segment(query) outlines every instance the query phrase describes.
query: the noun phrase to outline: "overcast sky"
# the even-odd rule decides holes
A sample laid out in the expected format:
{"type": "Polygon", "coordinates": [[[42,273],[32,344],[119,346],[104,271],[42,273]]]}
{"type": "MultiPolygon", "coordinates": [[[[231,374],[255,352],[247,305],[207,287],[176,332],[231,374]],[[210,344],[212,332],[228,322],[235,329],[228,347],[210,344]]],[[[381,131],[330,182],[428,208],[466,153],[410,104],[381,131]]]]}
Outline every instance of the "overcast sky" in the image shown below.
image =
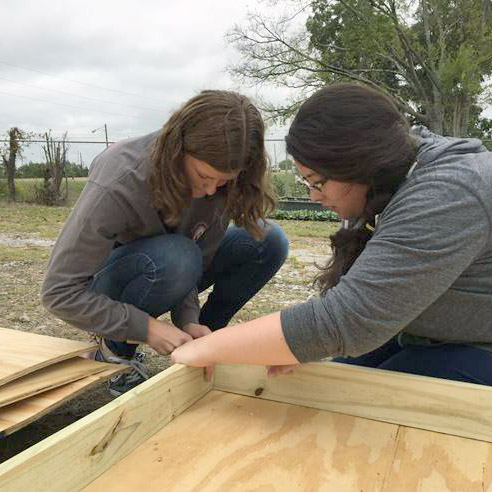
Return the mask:
{"type": "MultiPolygon", "coordinates": [[[[50,129],[55,137],[67,131],[70,139],[104,140],[104,124],[107,125],[110,140],[145,134],[161,127],[174,109],[201,90],[211,88],[239,90],[254,98],[256,89],[238,88],[226,72],[227,65],[239,56],[233,48],[227,46],[224,37],[234,24],[245,22],[247,11],[267,8],[258,0],[77,0],[51,0],[47,3],[33,0],[1,0],[0,59],[0,133],[4,136],[9,127],[16,126],[28,131],[44,132],[50,129]]],[[[70,160],[78,161],[80,151],[86,164],[105,146],[85,145],[72,145],[70,160]]],[[[287,95],[287,91],[262,89],[261,95],[278,102],[287,95]]],[[[32,145],[25,153],[24,161],[43,159],[40,147],[32,145]]],[[[272,129],[268,135],[283,136],[283,129],[272,129]]]]}
{"type": "MultiPolygon", "coordinates": [[[[268,0],[51,0],[47,2],[36,0],[0,0],[0,135],[4,136],[12,125],[31,132],[44,132],[50,129],[56,138],[67,132],[70,139],[104,141],[104,127],[106,123],[110,141],[144,134],[159,128],[179,105],[203,89],[214,88],[238,90],[255,99],[256,90],[237,86],[226,73],[226,67],[240,56],[233,48],[226,45],[224,35],[237,23],[245,23],[248,10],[267,12],[268,0]]],[[[86,165],[105,145],[72,145],[69,157],[73,162],[82,158],[86,165]]],[[[289,91],[264,88],[258,89],[262,98],[279,103],[285,100],[289,91]]],[[[24,162],[44,160],[40,145],[31,145],[24,153],[24,162]]],[[[269,144],[270,154],[280,160],[285,157],[284,145],[277,143],[275,149],[269,144]]],[[[273,128],[266,136],[283,137],[285,129],[273,128]]],[[[492,118],[492,108],[485,114],[492,118]]]]}

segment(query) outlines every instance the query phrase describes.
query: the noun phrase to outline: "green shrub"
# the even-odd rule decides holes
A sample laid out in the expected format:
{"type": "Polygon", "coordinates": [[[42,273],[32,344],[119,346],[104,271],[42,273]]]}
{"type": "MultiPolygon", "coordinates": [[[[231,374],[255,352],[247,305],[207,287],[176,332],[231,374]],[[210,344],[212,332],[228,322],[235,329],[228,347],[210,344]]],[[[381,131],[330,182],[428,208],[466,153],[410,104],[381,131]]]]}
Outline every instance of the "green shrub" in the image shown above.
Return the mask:
{"type": "Polygon", "coordinates": [[[290,211],[277,209],[269,216],[272,218],[278,220],[292,220],[315,221],[339,221],[338,215],[333,212],[328,210],[321,211],[305,210],[296,210],[290,211]]]}

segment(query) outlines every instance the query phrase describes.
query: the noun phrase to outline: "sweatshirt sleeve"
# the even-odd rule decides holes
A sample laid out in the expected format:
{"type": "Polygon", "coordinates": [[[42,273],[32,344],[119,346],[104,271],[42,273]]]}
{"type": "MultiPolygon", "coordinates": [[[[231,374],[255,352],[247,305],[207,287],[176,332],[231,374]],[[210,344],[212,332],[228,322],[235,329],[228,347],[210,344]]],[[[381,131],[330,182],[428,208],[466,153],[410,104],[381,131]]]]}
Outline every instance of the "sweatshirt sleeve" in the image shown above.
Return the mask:
{"type": "Polygon", "coordinates": [[[396,195],[384,211],[374,235],[347,274],[343,276],[338,284],[324,295],[281,311],[282,330],[289,347],[300,363],[336,355],[355,356],[374,350],[402,330],[445,292],[483,250],[489,240],[491,228],[487,211],[479,195],[471,185],[451,179],[447,182],[435,179],[417,183],[396,195]]]}
{"type": "Polygon", "coordinates": [[[110,254],[118,234],[125,231],[128,226],[123,207],[108,190],[92,182],[88,182],[57,240],[50,258],[41,291],[42,302],[46,309],[61,319],[81,329],[94,332],[108,338],[121,341],[128,340],[145,341],[147,337],[148,314],[131,305],[112,300],[107,296],[95,293],[89,289],[94,274],[101,269],[110,254]]]}
{"type": "Polygon", "coordinates": [[[198,292],[197,288],[193,288],[190,292],[180,305],[171,311],[171,317],[173,322],[178,328],[182,329],[189,323],[199,323],[200,306],[198,296],[198,292]]]}

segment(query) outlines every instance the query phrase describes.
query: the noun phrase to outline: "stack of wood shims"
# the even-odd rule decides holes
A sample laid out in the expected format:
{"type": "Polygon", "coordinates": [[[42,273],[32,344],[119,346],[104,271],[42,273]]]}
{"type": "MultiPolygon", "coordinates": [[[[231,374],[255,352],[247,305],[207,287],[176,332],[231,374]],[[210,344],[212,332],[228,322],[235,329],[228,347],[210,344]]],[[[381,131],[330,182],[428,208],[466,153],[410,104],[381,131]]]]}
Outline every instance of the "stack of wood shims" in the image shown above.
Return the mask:
{"type": "Polygon", "coordinates": [[[9,434],[32,422],[91,386],[127,369],[127,366],[109,364],[87,359],[79,356],[92,352],[98,347],[94,344],[58,338],[8,329],[0,328],[0,438],[9,434]]]}

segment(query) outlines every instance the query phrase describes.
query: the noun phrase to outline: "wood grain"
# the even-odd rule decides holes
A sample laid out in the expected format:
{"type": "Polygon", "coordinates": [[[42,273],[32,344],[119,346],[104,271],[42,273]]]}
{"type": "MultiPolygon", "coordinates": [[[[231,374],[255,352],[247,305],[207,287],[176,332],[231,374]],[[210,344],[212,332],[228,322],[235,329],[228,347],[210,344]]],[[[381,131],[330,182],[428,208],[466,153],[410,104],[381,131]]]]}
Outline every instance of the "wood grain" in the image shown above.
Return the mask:
{"type": "Polygon", "coordinates": [[[42,393],[4,407],[0,409],[0,439],[16,431],[37,420],[51,411],[77,396],[81,393],[117,374],[128,370],[128,366],[111,364],[111,367],[94,375],[88,376],[76,381],[42,393]]]}
{"type": "Polygon", "coordinates": [[[32,489],[34,483],[36,492],[63,492],[80,490],[84,486],[126,455],[208,392],[211,388],[211,383],[205,382],[203,370],[188,368],[178,364],[160,373],[96,411],[10,459],[0,465],[0,482],[2,492],[17,492],[32,489]]]}
{"type": "Polygon", "coordinates": [[[89,343],[53,337],[4,328],[0,327],[0,343],[1,347],[0,356],[0,386],[41,368],[77,355],[96,350],[98,345],[89,343]]]}
{"type": "Polygon", "coordinates": [[[83,490],[87,492],[128,492],[138,490],[144,483],[146,492],[211,491],[322,491],[362,492],[378,491],[405,492],[428,491],[482,492],[483,468],[491,469],[491,445],[483,442],[412,429],[405,429],[396,425],[314,409],[220,392],[212,391],[175,420],[162,429],[83,490]],[[459,455],[460,447],[465,454],[459,455]]]}
{"type": "Polygon", "coordinates": [[[383,492],[403,491],[440,492],[492,492],[492,444],[483,442],[416,429],[400,427],[394,457],[383,488],[383,492]]]}
{"type": "Polygon", "coordinates": [[[492,442],[492,387],[367,368],[332,362],[306,364],[295,370],[294,374],[267,379],[265,367],[253,366],[236,366],[220,365],[216,367],[214,385],[215,389],[326,410],[424,429],[492,442]]]}
{"type": "Polygon", "coordinates": [[[75,357],[49,366],[17,379],[0,387],[0,408],[10,404],[77,380],[96,373],[101,372],[109,368],[110,364],[104,363],[79,357],[75,357]]]}

